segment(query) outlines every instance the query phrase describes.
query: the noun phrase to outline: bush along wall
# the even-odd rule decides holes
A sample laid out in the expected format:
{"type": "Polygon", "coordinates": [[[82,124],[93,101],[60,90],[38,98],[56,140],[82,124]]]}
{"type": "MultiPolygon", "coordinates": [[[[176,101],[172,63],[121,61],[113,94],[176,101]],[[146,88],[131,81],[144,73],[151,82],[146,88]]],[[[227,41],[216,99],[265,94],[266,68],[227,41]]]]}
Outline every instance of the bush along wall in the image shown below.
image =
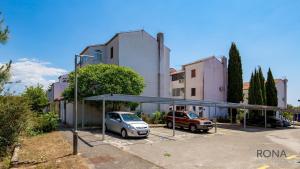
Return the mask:
{"type": "Polygon", "coordinates": [[[7,153],[17,141],[20,134],[24,129],[26,125],[26,119],[30,112],[30,108],[29,108],[28,104],[24,98],[19,96],[0,96],[0,158],[6,155],[6,151],[7,153]]]}

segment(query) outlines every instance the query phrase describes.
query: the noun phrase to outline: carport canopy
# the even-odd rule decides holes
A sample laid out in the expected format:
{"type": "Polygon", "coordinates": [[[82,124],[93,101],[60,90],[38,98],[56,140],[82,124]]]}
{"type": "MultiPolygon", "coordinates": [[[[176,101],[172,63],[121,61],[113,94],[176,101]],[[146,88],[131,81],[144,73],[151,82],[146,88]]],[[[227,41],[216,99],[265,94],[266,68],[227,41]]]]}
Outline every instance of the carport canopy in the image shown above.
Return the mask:
{"type": "MultiPolygon", "coordinates": [[[[173,136],[175,136],[175,112],[174,105],[189,105],[198,106],[217,107],[235,109],[261,110],[264,110],[265,114],[265,128],[266,126],[266,110],[280,111],[280,112],[284,111],[288,111],[293,113],[294,114],[298,114],[299,112],[298,110],[282,108],[280,107],[269,106],[261,105],[253,105],[242,103],[234,103],[217,101],[207,100],[199,100],[187,99],[171,98],[161,97],[139,96],[134,95],[112,94],[105,94],[103,95],[102,95],[87,97],[83,99],[83,104],[85,100],[86,101],[103,101],[103,109],[103,113],[102,136],[104,141],[105,129],[105,101],[115,101],[134,102],[141,103],[139,104],[145,103],[162,104],[166,104],[173,105],[173,136]]],[[[244,115],[244,127],[246,127],[246,121],[245,117],[246,113],[244,115]]]]}

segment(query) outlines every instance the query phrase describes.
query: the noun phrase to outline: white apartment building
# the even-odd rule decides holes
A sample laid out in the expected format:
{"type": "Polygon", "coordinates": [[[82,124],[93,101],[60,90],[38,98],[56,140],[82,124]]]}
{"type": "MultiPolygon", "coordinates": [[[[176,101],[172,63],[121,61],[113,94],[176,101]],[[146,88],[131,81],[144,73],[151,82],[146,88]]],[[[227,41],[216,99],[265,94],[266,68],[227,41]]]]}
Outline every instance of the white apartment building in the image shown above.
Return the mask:
{"type": "Polygon", "coordinates": [[[47,91],[47,95],[49,102],[52,102],[57,101],[62,99],[62,94],[66,87],[67,89],[68,85],[68,81],[67,83],[68,78],[68,74],[64,74],[66,75],[62,75],[58,77],[58,82],[52,83],[47,91]]]}
{"type": "MultiPolygon", "coordinates": [[[[117,64],[115,65],[130,67],[140,74],[144,78],[146,86],[143,93],[141,94],[142,96],[165,97],[170,97],[169,87],[170,85],[169,66],[170,54],[170,49],[164,45],[164,37],[163,33],[158,33],[156,38],[152,36],[148,33],[143,30],[138,30],[140,31],[123,32],[118,33],[105,43],[96,45],[87,46],[80,54],[92,55],[95,57],[93,58],[84,57],[82,60],[82,65],[103,63],[106,64],[117,64]]],[[[168,105],[147,104],[145,103],[142,107],[142,111],[146,113],[151,113],[157,110],[168,111],[168,105]]]]}
{"type": "Polygon", "coordinates": [[[47,95],[49,103],[48,108],[47,106],[48,111],[60,112],[59,113],[59,118],[63,121],[61,122],[65,122],[65,112],[66,102],[63,101],[63,95],[62,97],[63,92],[68,86],[68,74],[66,74],[58,77],[58,82],[52,83],[47,91],[47,95]]]}
{"type": "MultiPolygon", "coordinates": [[[[218,58],[214,56],[206,58],[194,62],[183,65],[181,70],[170,69],[171,83],[172,97],[177,98],[191,99],[198,100],[224,101],[226,101],[227,97],[227,61],[226,57],[218,58]]],[[[192,106],[176,106],[176,110],[181,110],[185,109],[188,110],[192,110],[200,114],[200,116],[210,118],[223,116],[227,116],[227,109],[210,107],[192,106]]]]}
{"type": "MultiPolygon", "coordinates": [[[[278,107],[287,108],[287,84],[288,80],[286,79],[274,79],[277,91],[278,107]]],[[[249,82],[244,82],[243,86],[244,102],[244,103],[248,103],[248,94],[249,86],[250,88],[249,82]]]]}

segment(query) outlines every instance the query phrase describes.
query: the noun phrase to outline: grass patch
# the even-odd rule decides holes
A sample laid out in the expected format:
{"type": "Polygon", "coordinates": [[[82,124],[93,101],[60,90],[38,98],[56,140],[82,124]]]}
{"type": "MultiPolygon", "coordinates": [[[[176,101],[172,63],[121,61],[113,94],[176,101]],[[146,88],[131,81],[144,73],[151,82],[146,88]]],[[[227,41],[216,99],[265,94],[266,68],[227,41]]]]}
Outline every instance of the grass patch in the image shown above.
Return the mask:
{"type": "Polygon", "coordinates": [[[169,153],[164,153],[164,156],[167,157],[171,157],[171,154],[169,153]]]}
{"type": "Polygon", "coordinates": [[[80,156],[76,156],[72,155],[72,148],[68,141],[57,131],[49,133],[40,135],[33,137],[26,137],[22,139],[21,144],[21,148],[19,154],[19,162],[28,162],[28,164],[22,164],[17,167],[19,168],[39,168],[43,169],[48,168],[46,169],[62,168],[83,169],[87,168],[85,165],[84,161],[80,156]]]}

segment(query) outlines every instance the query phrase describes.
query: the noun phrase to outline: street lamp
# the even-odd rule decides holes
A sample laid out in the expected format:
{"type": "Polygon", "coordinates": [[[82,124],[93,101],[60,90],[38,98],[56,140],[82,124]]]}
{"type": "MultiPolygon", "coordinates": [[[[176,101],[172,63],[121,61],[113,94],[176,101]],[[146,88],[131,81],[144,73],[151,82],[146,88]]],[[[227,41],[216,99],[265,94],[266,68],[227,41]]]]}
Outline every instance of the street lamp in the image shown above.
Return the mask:
{"type": "MultiPolygon", "coordinates": [[[[300,105],[298,108],[298,113],[296,115],[296,121],[299,121],[299,115],[300,105]]],[[[298,99],[298,102],[300,102],[300,99],[298,99]]]]}
{"type": "Polygon", "coordinates": [[[77,80],[78,82],[77,77],[77,63],[78,63],[77,59],[78,57],[80,58],[79,65],[80,67],[82,63],[82,57],[87,57],[92,58],[95,56],[87,55],[79,55],[75,54],[75,91],[74,93],[75,97],[74,95],[75,113],[74,125],[73,138],[73,155],[77,155],[78,151],[78,138],[77,121],[78,121],[77,118],[78,114],[77,107],[77,87],[78,89],[77,80]]]}
{"type": "Polygon", "coordinates": [[[18,81],[13,81],[5,82],[5,84],[10,84],[19,83],[23,82],[20,80],[16,80],[18,81]]]}

